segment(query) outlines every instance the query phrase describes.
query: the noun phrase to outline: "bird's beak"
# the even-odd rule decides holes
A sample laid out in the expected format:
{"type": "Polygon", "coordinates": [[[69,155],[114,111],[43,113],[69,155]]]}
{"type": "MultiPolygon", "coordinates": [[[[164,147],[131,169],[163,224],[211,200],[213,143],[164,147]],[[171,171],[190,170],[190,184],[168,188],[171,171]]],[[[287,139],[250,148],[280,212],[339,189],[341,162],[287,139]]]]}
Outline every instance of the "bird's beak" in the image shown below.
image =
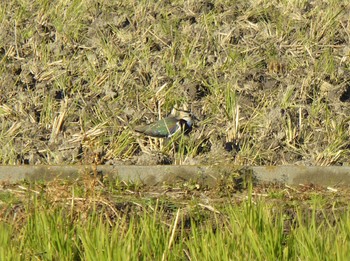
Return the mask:
{"type": "Polygon", "coordinates": [[[196,121],[200,121],[199,120],[194,114],[191,114],[191,118],[196,121]]]}

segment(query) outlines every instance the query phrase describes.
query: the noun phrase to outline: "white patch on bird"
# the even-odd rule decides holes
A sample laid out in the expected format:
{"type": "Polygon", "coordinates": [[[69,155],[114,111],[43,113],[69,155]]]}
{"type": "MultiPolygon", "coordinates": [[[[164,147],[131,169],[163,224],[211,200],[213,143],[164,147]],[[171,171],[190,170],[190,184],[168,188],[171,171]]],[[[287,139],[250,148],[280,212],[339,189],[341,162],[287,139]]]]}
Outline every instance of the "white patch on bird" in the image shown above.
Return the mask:
{"type": "Polygon", "coordinates": [[[181,126],[180,122],[177,122],[176,124],[177,128],[176,129],[172,134],[168,128],[168,131],[169,135],[167,137],[169,138],[176,134],[180,129],[181,131],[181,126]]]}

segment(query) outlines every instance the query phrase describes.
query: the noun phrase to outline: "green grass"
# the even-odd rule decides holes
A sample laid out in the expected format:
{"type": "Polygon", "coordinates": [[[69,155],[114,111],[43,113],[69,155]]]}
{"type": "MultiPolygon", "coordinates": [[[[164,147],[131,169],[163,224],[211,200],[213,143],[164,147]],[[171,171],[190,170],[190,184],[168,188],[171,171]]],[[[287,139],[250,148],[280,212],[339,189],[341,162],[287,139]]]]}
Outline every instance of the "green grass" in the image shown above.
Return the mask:
{"type": "Polygon", "coordinates": [[[181,191],[171,197],[167,196],[161,191],[155,191],[148,196],[149,191],[140,189],[137,196],[131,194],[133,186],[122,188],[117,184],[97,183],[87,180],[82,183],[71,184],[58,182],[35,184],[9,185],[6,190],[16,199],[0,205],[0,221],[0,259],[5,260],[126,260],[299,260],[345,260],[349,258],[350,209],[347,201],[319,189],[301,194],[297,188],[269,189],[260,195],[261,188],[254,189],[249,188],[247,192],[231,194],[227,192],[223,200],[210,204],[195,197],[196,190],[187,192],[187,196],[180,201],[177,197],[185,194],[181,191]],[[280,194],[277,200],[276,193],[280,194]]]}

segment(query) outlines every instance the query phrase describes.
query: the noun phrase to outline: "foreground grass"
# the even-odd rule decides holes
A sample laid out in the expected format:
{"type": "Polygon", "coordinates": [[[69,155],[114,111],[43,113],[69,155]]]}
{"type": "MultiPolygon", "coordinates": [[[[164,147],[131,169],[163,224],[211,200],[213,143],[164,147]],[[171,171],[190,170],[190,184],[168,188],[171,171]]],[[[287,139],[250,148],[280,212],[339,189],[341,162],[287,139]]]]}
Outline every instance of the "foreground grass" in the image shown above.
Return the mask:
{"type": "MultiPolygon", "coordinates": [[[[208,193],[204,191],[178,191],[170,196],[164,196],[166,191],[150,193],[136,187],[123,187],[99,183],[79,184],[50,183],[52,184],[19,185],[3,187],[0,197],[2,202],[0,216],[0,260],[7,260],[178,260],[348,260],[350,251],[350,208],[344,201],[336,199],[336,195],[322,190],[311,190],[298,194],[291,188],[267,190],[262,194],[256,189],[241,193],[230,194],[213,204],[205,204],[196,196],[208,193]]],[[[206,198],[205,202],[211,202],[215,198],[206,198]]]]}

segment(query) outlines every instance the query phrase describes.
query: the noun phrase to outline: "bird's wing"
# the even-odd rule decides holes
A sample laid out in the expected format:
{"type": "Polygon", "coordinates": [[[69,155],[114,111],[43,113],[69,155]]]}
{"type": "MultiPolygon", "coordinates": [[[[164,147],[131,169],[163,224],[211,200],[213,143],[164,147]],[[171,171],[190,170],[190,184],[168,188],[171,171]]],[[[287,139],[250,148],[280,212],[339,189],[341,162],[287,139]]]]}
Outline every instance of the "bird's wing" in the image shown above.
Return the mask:
{"type": "Polygon", "coordinates": [[[149,125],[136,127],[134,129],[135,131],[143,133],[150,136],[157,137],[168,137],[175,133],[179,128],[177,121],[175,118],[166,118],[149,125]]]}

